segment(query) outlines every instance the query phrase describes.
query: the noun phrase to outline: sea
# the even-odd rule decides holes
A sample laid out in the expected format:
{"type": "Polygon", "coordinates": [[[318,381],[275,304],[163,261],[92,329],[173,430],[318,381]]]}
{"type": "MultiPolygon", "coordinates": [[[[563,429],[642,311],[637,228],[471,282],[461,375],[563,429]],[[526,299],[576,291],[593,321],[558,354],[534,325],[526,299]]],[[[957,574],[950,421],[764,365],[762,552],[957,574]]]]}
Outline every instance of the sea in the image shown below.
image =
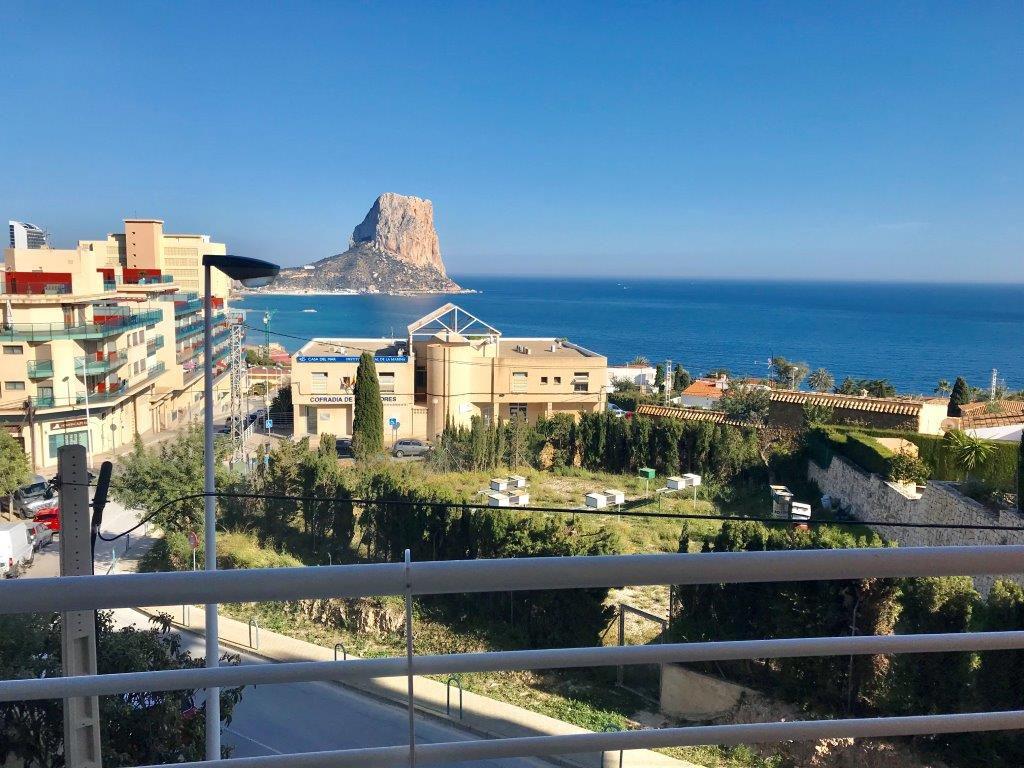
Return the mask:
{"type": "MultiPolygon", "coordinates": [[[[294,352],[310,337],[403,337],[408,324],[450,300],[510,337],[563,337],[608,357],[609,364],[621,364],[639,355],[657,363],[669,359],[696,375],[723,367],[737,375],[766,375],[769,357],[777,355],[829,370],[837,380],[886,378],[903,394],[932,394],[938,381],[964,376],[970,385],[988,388],[994,368],[1000,383],[1014,390],[1024,389],[1024,284],[1005,285],[743,281],[682,279],[661,280],[455,275],[456,281],[477,293],[421,296],[356,295],[244,295],[232,305],[247,312],[246,326],[262,329],[264,314],[270,312],[270,338],[294,352]]],[[[249,330],[248,343],[264,343],[263,330],[249,330]]]]}

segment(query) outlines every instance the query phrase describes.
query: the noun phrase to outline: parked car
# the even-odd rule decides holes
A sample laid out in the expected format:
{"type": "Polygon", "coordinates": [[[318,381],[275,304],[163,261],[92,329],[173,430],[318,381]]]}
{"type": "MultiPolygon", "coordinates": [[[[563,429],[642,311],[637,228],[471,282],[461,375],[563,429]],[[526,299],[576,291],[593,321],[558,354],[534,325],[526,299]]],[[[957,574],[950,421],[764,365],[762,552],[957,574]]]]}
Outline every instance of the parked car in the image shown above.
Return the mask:
{"type": "Polygon", "coordinates": [[[61,529],[59,512],[57,507],[45,509],[37,513],[34,518],[34,522],[43,524],[54,534],[59,534],[61,529]]]}
{"type": "MultiPolygon", "coordinates": [[[[34,513],[56,499],[56,493],[50,483],[40,475],[34,475],[30,481],[15,491],[13,495],[13,510],[20,517],[27,519],[32,517],[34,513]]],[[[0,508],[8,513],[12,497],[5,496],[0,498],[0,508]]]]}
{"type": "Polygon", "coordinates": [[[607,411],[612,415],[618,418],[626,417],[626,411],[619,406],[613,403],[607,403],[607,411]]]}
{"type": "Polygon", "coordinates": [[[354,458],[354,453],[352,440],[348,438],[338,438],[335,442],[336,451],[339,458],[354,458]]]}
{"type": "Polygon", "coordinates": [[[392,451],[392,455],[396,457],[413,456],[422,456],[428,454],[432,447],[424,441],[413,439],[404,439],[396,442],[393,447],[392,451]]]}
{"type": "Polygon", "coordinates": [[[38,551],[47,546],[53,542],[54,532],[44,522],[38,521],[34,521],[29,527],[29,535],[33,551],[38,551]]]}
{"type": "Polygon", "coordinates": [[[0,523],[0,575],[6,578],[15,578],[34,560],[34,554],[29,536],[28,524],[22,522],[0,523]]]}

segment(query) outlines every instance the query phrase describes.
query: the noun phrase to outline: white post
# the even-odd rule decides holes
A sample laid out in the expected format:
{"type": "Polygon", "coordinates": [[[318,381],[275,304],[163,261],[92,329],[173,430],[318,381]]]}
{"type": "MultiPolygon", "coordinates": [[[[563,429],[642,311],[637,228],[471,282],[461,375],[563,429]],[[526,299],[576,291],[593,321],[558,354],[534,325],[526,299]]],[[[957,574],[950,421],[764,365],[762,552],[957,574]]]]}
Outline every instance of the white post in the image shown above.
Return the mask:
{"type": "MultiPolygon", "coordinates": [[[[215,490],[214,423],[212,325],[212,282],[211,267],[207,264],[204,268],[205,286],[204,317],[204,493],[204,515],[205,571],[216,571],[216,498],[212,495],[215,490]]],[[[206,760],[211,761],[221,759],[220,707],[219,688],[209,687],[206,691],[206,760]]],[[[216,603],[207,603],[205,607],[205,667],[214,668],[219,667],[218,607],[216,603]]]]}

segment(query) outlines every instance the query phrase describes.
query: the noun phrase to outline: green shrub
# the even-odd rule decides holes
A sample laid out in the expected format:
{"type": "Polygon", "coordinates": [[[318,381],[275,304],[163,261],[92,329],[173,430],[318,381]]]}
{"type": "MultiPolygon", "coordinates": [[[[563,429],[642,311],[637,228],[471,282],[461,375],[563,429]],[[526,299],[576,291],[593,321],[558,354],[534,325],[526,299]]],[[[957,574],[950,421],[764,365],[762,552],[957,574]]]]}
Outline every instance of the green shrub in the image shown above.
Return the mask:
{"type": "MultiPolygon", "coordinates": [[[[907,431],[874,429],[861,427],[855,429],[836,427],[836,431],[847,433],[856,431],[864,435],[876,437],[897,437],[905,439],[917,446],[920,459],[929,466],[931,479],[958,481],[964,479],[962,471],[958,468],[954,457],[942,436],[921,434],[907,431]]],[[[982,482],[994,490],[1013,492],[1016,488],[1016,483],[1018,456],[1018,445],[1013,442],[992,441],[994,448],[993,453],[985,463],[971,473],[972,477],[982,482]]]]}
{"type": "Polygon", "coordinates": [[[847,439],[844,449],[845,455],[865,470],[885,477],[889,477],[890,463],[894,455],[893,452],[871,437],[859,432],[851,432],[847,434],[847,439]]]}
{"type": "Polygon", "coordinates": [[[930,467],[918,457],[904,452],[896,453],[891,459],[888,479],[898,482],[909,483],[925,483],[930,477],[930,467]]]}

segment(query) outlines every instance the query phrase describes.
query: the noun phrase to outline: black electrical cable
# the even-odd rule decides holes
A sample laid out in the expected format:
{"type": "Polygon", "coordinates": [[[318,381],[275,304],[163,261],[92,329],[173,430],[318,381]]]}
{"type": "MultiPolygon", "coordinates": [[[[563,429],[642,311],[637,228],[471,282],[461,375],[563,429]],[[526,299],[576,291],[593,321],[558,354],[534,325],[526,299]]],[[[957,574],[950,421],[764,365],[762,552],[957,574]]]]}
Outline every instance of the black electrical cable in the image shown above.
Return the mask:
{"type": "MultiPolygon", "coordinates": [[[[585,515],[690,520],[745,521],[790,525],[807,525],[872,526],[899,528],[921,528],[945,530],[979,530],[1024,532],[1024,527],[1018,526],[898,522],[868,520],[826,520],[822,519],[796,520],[759,516],[704,515],[695,513],[669,513],[649,511],[633,511],[641,504],[651,500],[642,499],[628,502],[625,509],[601,509],[548,507],[540,506],[502,507],[505,511],[523,513],[545,513],[569,515],[585,515]]],[[[330,502],[343,502],[361,506],[374,505],[410,506],[463,509],[496,509],[472,502],[455,502],[349,498],[343,497],[327,498],[323,497],[275,494],[216,492],[208,494],[204,492],[185,495],[166,502],[128,530],[109,538],[99,533],[101,539],[109,542],[125,536],[148,522],[157,514],[175,503],[206,497],[274,500],[330,502]]]]}

